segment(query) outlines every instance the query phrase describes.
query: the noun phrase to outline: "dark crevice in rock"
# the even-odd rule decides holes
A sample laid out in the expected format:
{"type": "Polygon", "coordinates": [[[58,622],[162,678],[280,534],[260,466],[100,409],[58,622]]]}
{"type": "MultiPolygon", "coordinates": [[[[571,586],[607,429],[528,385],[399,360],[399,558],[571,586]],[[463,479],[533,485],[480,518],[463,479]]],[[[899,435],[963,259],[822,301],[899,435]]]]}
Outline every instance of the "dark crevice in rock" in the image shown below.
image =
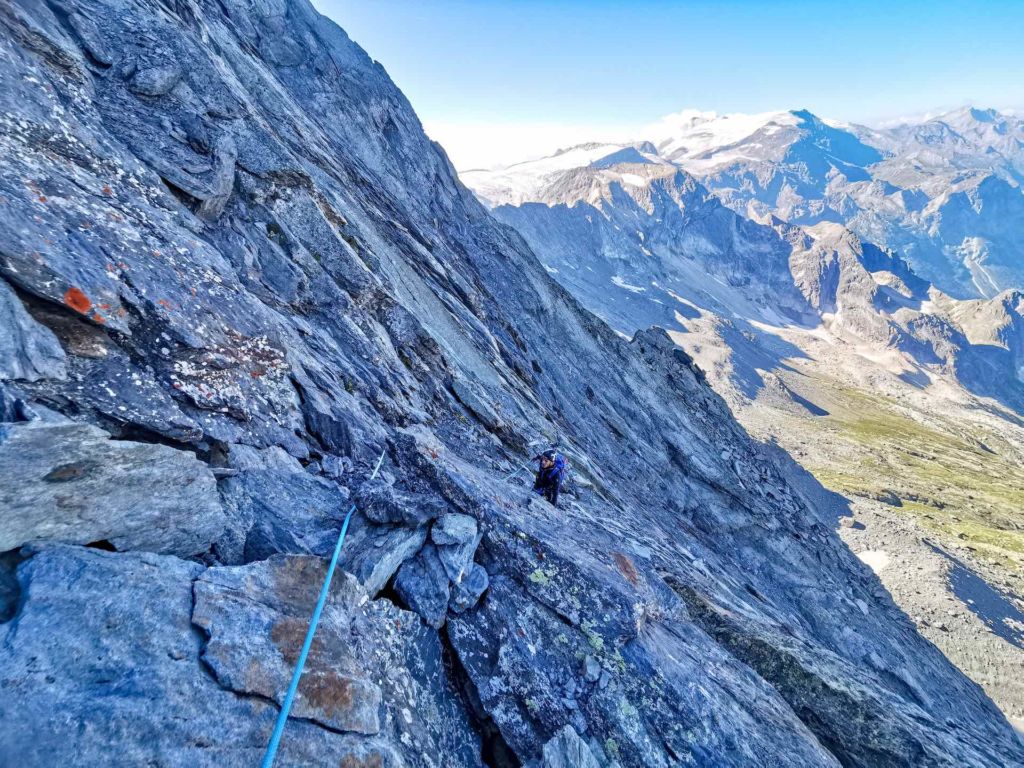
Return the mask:
{"type": "Polygon", "coordinates": [[[116,552],[119,550],[109,540],[103,539],[85,544],[86,547],[110,552],[116,552]]]}
{"type": "Polygon", "coordinates": [[[192,452],[201,461],[208,462],[209,452],[192,443],[179,441],[148,428],[136,422],[102,424],[111,435],[111,439],[115,441],[121,441],[164,445],[179,450],[192,452]]]}
{"type": "Polygon", "coordinates": [[[167,188],[175,199],[182,203],[192,214],[197,214],[203,202],[164,177],[160,176],[161,181],[167,188]]]}
{"type": "Polygon", "coordinates": [[[762,603],[766,602],[764,598],[753,586],[749,584],[745,584],[744,586],[747,592],[756,599],[762,603]]]}
{"type": "Polygon", "coordinates": [[[398,608],[415,613],[413,609],[406,604],[395,588],[395,580],[397,577],[397,568],[396,572],[380,591],[375,595],[370,595],[371,599],[378,600],[382,599],[390,602],[398,608]]]}
{"type": "Polygon", "coordinates": [[[27,559],[20,549],[0,553],[0,624],[8,622],[18,614],[22,592],[20,583],[17,578],[17,568],[23,561],[27,559]]]}
{"type": "Polygon", "coordinates": [[[451,642],[446,624],[438,632],[442,648],[442,660],[448,677],[459,694],[470,724],[480,737],[481,743],[481,762],[488,768],[518,768],[523,764],[505,740],[493,718],[485,710],[479,696],[477,689],[468,672],[463,666],[457,652],[451,642]]]}

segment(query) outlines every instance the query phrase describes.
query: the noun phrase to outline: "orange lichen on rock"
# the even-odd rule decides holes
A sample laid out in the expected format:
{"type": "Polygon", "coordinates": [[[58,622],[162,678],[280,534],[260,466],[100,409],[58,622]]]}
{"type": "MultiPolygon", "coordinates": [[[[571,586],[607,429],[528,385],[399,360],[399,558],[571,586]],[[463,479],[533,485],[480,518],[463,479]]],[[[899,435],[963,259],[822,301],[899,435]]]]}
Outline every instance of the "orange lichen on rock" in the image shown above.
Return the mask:
{"type": "Polygon", "coordinates": [[[613,558],[619,570],[629,583],[635,586],[639,583],[639,575],[632,561],[625,555],[618,552],[613,552],[613,558]]]}
{"type": "Polygon", "coordinates": [[[63,299],[65,304],[80,313],[84,314],[88,313],[92,306],[91,301],[78,287],[72,286],[64,294],[63,299]]]}

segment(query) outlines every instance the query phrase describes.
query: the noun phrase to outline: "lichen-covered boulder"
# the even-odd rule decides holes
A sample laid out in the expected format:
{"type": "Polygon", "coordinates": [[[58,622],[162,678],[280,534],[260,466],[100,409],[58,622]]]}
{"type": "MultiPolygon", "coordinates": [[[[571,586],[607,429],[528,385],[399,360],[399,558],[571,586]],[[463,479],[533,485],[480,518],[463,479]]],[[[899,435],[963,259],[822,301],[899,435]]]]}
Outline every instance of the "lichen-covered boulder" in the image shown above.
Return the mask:
{"type": "MultiPolygon", "coordinates": [[[[327,563],[307,556],[280,557],[247,566],[208,569],[173,557],[58,546],[41,550],[18,568],[20,599],[14,616],[0,627],[0,674],[6,695],[0,697],[0,754],[28,767],[62,764],[202,766],[250,766],[259,763],[283,697],[327,563]]],[[[277,758],[280,765],[378,766],[385,768],[479,765],[480,746],[445,670],[440,642],[415,616],[384,601],[369,601],[355,578],[338,573],[277,758]]]]}

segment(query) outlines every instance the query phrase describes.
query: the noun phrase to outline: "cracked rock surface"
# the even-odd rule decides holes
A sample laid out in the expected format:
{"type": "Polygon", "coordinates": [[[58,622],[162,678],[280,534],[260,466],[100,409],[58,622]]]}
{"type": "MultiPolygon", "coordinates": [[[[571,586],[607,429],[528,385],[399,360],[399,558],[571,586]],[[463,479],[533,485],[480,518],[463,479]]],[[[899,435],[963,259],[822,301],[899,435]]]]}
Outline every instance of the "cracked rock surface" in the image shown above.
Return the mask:
{"type": "Polygon", "coordinates": [[[991,702],[920,635],[866,567],[822,524],[807,497],[787,483],[779,456],[749,439],[688,357],[659,329],[624,340],[556,285],[521,238],[493,220],[465,188],[383,69],[304,0],[0,0],[0,274],[17,328],[0,336],[15,362],[0,369],[1,456],[18,434],[49,435],[47,458],[64,449],[60,430],[77,430],[96,451],[151,457],[132,469],[98,457],[95,472],[115,472],[100,486],[75,475],[91,502],[137,495],[133,505],[93,504],[78,522],[56,502],[19,533],[30,482],[4,489],[0,531],[10,550],[0,556],[0,753],[27,767],[63,764],[254,765],[263,751],[329,555],[352,500],[368,502],[352,519],[348,543],[280,755],[281,765],[463,766],[596,761],[600,766],[991,766],[1024,763],[1024,748],[991,702]],[[571,457],[575,487],[557,511],[507,476],[543,446],[556,442],[571,457]],[[143,482],[169,464],[193,472],[194,482],[143,482]],[[157,542],[146,539],[155,529],[187,533],[157,542]],[[379,482],[366,482],[383,451],[379,482]]]}

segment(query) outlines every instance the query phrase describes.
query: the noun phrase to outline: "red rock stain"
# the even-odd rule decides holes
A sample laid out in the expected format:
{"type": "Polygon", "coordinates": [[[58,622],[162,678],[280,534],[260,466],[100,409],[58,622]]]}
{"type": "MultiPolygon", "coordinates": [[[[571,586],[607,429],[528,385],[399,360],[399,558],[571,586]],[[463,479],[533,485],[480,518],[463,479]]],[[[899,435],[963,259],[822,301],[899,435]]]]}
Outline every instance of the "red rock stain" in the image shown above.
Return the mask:
{"type": "Polygon", "coordinates": [[[71,286],[65,293],[63,299],[65,304],[82,314],[88,313],[92,306],[91,300],[77,287],[71,286]]]}

